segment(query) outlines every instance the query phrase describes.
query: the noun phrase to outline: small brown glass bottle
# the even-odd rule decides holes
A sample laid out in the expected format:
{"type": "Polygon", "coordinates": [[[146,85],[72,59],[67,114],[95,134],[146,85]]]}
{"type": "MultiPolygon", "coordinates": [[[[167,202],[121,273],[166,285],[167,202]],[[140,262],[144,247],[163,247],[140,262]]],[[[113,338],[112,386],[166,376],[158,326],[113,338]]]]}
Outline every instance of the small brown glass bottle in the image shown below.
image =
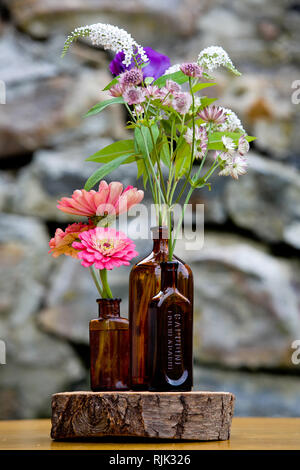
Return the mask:
{"type": "Polygon", "coordinates": [[[178,262],[174,261],[161,263],[161,291],[149,302],[148,321],[149,336],[148,347],[148,366],[150,375],[149,386],[149,390],[154,391],[190,391],[193,384],[193,360],[192,353],[193,331],[193,310],[191,302],[178,291],[177,286],[177,280],[178,262]]]}
{"type": "Polygon", "coordinates": [[[99,310],[99,318],[91,320],[89,325],[90,339],[90,367],[91,389],[95,391],[129,390],[129,323],[127,319],[120,317],[120,303],[121,299],[97,299],[99,310]]]}
{"type": "MultiPolygon", "coordinates": [[[[153,243],[153,250],[147,257],[136,264],[131,270],[129,284],[129,309],[130,331],[130,370],[131,389],[136,390],[148,390],[149,386],[149,375],[147,367],[148,324],[147,319],[149,301],[160,291],[161,281],[161,270],[160,263],[168,260],[168,228],[164,226],[160,226],[151,228],[153,243]]],[[[193,303],[193,275],[190,267],[174,255],[174,260],[178,261],[178,290],[193,303]]]]}

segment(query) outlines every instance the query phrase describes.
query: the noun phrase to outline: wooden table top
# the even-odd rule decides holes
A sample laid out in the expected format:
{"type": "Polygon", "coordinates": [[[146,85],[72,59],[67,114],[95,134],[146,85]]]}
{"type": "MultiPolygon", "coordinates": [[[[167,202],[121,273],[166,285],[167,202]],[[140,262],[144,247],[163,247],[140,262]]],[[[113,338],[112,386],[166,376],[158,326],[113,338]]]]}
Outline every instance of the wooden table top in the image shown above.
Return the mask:
{"type": "Polygon", "coordinates": [[[174,450],[279,450],[300,450],[300,418],[252,418],[237,417],[233,419],[231,437],[230,441],[198,442],[162,442],[158,441],[142,442],[128,442],[124,440],[116,442],[112,439],[104,442],[53,442],[50,437],[50,420],[46,419],[38,420],[0,421],[0,450],[174,450]]]}

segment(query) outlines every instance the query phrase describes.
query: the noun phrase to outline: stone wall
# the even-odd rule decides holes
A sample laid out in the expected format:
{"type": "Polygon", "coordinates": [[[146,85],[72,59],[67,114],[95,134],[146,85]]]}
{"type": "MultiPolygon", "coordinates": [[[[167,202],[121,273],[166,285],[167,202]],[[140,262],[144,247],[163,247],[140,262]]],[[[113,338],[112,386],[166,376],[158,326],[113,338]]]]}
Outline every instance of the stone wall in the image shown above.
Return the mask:
{"type": "MultiPolygon", "coordinates": [[[[180,242],[177,251],[192,267],[195,274],[195,384],[197,389],[228,390],[237,394],[236,413],[241,415],[300,416],[300,367],[291,363],[291,343],[300,337],[300,214],[299,105],[292,104],[292,81],[300,79],[299,33],[300,29],[300,8],[296,1],[282,0],[181,0],[152,1],[122,0],[0,0],[0,79],[6,83],[6,104],[0,104],[0,279],[0,339],[5,340],[7,348],[7,365],[0,365],[0,419],[45,417],[49,415],[50,395],[54,392],[88,387],[88,321],[96,314],[95,299],[97,294],[86,270],[71,258],[54,260],[47,254],[49,238],[56,226],[72,220],[56,209],[56,200],[82,186],[95,167],[83,159],[107,144],[126,135],[124,128],[125,117],[120,107],[111,108],[96,117],[82,119],[86,110],[105,95],[101,90],[110,79],[108,71],[109,53],[91,48],[88,42],[77,42],[63,61],[59,57],[66,34],[76,26],[98,22],[110,22],[125,28],[143,45],[149,45],[170,56],[172,63],[195,58],[201,49],[209,45],[222,45],[244,75],[237,79],[223,71],[218,73],[217,93],[221,104],[231,108],[239,114],[249,134],[259,136],[252,148],[249,173],[237,182],[226,178],[216,178],[212,192],[204,190],[196,194],[193,201],[205,203],[206,236],[204,248],[198,252],[185,252],[180,242]]],[[[122,310],[127,310],[128,269],[123,268],[113,274],[113,287],[123,299],[122,310]]],[[[136,169],[124,167],[111,177],[136,186],[136,169]]],[[[141,257],[150,249],[150,242],[137,242],[141,257]]]]}

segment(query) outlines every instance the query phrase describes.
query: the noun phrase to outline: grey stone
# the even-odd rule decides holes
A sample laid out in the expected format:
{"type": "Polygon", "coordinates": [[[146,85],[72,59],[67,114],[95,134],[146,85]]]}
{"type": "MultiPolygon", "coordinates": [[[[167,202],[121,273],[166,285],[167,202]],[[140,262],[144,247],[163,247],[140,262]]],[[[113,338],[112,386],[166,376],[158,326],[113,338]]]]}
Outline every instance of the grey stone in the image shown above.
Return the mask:
{"type": "Polygon", "coordinates": [[[265,372],[256,373],[236,371],[222,370],[212,367],[205,367],[197,365],[194,369],[194,381],[196,390],[225,391],[233,393],[236,397],[234,416],[259,416],[282,417],[300,417],[299,397],[300,389],[299,377],[292,377],[282,374],[272,374],[265,372]]]}
{"type": "Polygon", "coordinates": [[[290,235],[290,227],[294,227],[300,219],[300,211],[298,202],[300,197],[300,175],[298,171],[281,164],[268,159],[262,158],[252,152],[249,156],[249,172],[245,177],[241,177],[237,183],[233,181],[228,184],[226,188],[226,204],[229,215],[236,225],[250,230],[265,240],[272,242],[280,242],[284,241],[296,248],[300,247],[296,238],[290,235]]]}
{"type": "Polygon", "coordinates": [[[194,0],[167,0],[163,2],[156,0],[149,2],[145,0],[132,0],[124,2],[119,0],[102,1],[94,0],[86,0],[83,5],[80,0],[29,0],[25,5],[16,0],[5,0],[17,24],[35,37],[46,37],[54,33],[63,31],[66,33],[73,30],[77,26],[98,22],[116,24],[127,23],[127,28],[134,37],[139,41],[144,37],[145,44],[149,38],[153,40],[156,31],[166,42],[169,33],[174,35],[176,26],[176,34],[185,35],[191,35],[196,29],[196,14],[201,10],[198,2],[194,0]],[[95,21],[95,17],[100,19],[95,21]]]}
{"type": "Polygon", "coordinates": [[[293,263],[273,257],[260,245],[243,238],[231,235],[206,233],[204,246],[195,251],[186,251],[183,240],[178,242],[176,253],[192,266],[195,282],[195,300],[194,353],[196,359],[221,364],[232,367],[248,367],[252,368],[267,367],[293,367],[291,360],[291,343],[300,336],[298,275],[293,263]]]}
{"type": "Polygon", "coordinates": [[[50,415],[51,394],[66,390],[85,377],[84,369],[71,347],[61,340],[50,336],[38,330],[36,323],[32,317],[31,319],[8,330],[4,337],[7,348],[7,356],[6,365],[1,366],[1,382],[0,401],[10,398],[14,403],[9,410],[5,410],[4,404],[0,405],[0,419],[20,419],[40,417],[46,417],[50,415]]]}
{"type": "MultiPolygon", "coordinates": [[[[88,344],[89,322],[92,318],[97,318],[98,314],[98,308],[96,301],[99,295],[88,269],[81,266],[80,262],[69,257],[63,259],[57,260],[57,266],[52,273],[50,285],[46,298],[46,307],[39,313],[39,324],[47,331],[77,343],[88,344]]],[[[122,299],[121,308],[121,315],[127,317],[128,315],[128,282],[130,267],[122,267],[107,274],[110,286],[114,295],[122,299]]]]}
{"type": "MultiPolygon", "coordinates": [[[[0,114],[0,156],[7,157],[11,155],[32,152],[41,147],[64,141],[68,137],[72,139],[77,128],[82,124],[83,116],[94,104],[109,97],[108,93],[100,90],[112,79],[106,71],[83,69],[81,73],[71,76],[63,75],[45,79],[37,82],[26,82],[16,88],[8,89],[5,107],[5,113],[0,114]]],[[[121,119],[122,119],[121,108],[115,105],[106,111],[105,118],[96,116],[92,118],[98,121],[98,137],[110,135],[116,138],[120,138],[122,134],[121,119]]],[[[86,124],[86,128],[81,129],[75,139],[75,143],[86,134],[88,128],[94,127],[93,133],[97,132],[94,124],[86,124]]]]}
{"type": "MultiPolygon", "coordinates": [[[[85,162],[85,158],[89,156],[112,142],[112,139],[96,139],[76,147],[68,147],[55,150],[42,150],[37,152],[31,164],[20,171],[17,182],[18,186],[18,191],[14,193],[13,202],[13,211],[25,214],[29,214],[37,216],[47,220],[69,221],[78,219],[78,217],[70,216],[60,211],[56,208],[57,200],[64,196],[71,196],[74,190],[83,188],[86,181],[99,166],[96,162],[85,162]]],[[[123,165],[105,178],[108,182],[116,180],[121,180],[125,187],[130,184],[141,186],[136,181],[136,168],[132,165],[123,165]]]]}

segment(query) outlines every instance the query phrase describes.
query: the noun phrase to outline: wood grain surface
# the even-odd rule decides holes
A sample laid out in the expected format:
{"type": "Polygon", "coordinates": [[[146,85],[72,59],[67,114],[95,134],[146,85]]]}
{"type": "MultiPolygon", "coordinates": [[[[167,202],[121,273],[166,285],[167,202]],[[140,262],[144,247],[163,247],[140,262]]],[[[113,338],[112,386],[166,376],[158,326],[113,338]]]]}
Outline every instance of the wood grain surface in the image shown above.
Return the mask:
{"type": "Polygon", "coordinates": [[[69,392],[52,395],[52,426],[51,437],[56,440],[100,437],[105,436],[124,436],[161,439],[188,440],[224,440],[229,439],[234,405],[234,397],[231,393],[221,392],[69,392]]]}
{"type": "Polygon", "coordinates": [[[100,438],[92,442],[54,441],[50,438],[51,423],[49,419],[36,420],[0,421],[0,450],[52,450],[56,451],[63,450],[104,450],[112,452],[116,450],[124,451],[139,450],[154,450],[158,452],[162,450],[176,451],[189,450],[300,450],[300,418],[290,418],[238,417],[233,419],[230,440],[222,441],[182,441],[144,440],[132,438],[100,438]]]}

